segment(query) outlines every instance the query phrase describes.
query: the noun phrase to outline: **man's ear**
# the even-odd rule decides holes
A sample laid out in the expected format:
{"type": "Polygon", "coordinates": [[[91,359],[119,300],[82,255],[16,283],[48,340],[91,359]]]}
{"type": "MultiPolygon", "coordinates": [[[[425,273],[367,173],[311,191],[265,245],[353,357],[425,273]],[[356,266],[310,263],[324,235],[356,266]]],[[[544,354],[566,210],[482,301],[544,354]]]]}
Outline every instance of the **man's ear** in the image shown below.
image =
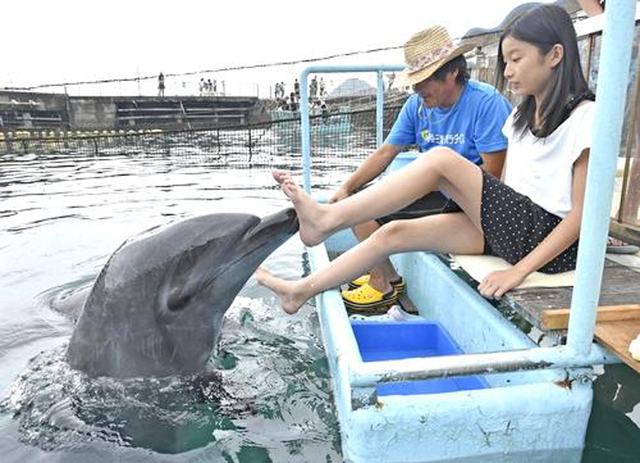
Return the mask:
{"type": "Polygon", "coordinates": [[[552,67],[556,67],[562,60],[564,55],[564,49],[562,45],[560,44],[555,44],[551,50],[550,50],[548,55],[550,56],[550,63],[552,67]]]}

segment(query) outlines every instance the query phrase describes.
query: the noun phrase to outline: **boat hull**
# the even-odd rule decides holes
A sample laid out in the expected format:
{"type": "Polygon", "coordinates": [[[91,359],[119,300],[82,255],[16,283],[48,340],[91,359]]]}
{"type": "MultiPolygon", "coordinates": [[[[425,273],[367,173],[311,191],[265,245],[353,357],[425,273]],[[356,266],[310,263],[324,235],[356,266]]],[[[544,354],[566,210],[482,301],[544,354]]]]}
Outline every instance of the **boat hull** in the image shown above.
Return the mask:
{"type": "MultiPolygon", "coordinates": [[[[490,388],[418,395],[378,395],[373,388],[351,386],[349,377],[362,359],[338,290],[333,290],[320,294],[316,299],[326,352],[331,370],[335,402],[341,429],[343,457],[347,462],[546,462],[551,461],[580,462],[592,403],[592,368],[524,371],[485,375],[490,388]]],[[[409,297],[424,317],[442,324],[465,352],[474,353],[533,348],[536,344],[504,317],[435,255],[419,252],[393,256],[394,263],[407,282],[409,297]]],[[[317,270],[329,263],[327,250],[340,253],[356,242],[350,232],[340,232],[322,245],[308,249],[312,269],[317,270]]]]}

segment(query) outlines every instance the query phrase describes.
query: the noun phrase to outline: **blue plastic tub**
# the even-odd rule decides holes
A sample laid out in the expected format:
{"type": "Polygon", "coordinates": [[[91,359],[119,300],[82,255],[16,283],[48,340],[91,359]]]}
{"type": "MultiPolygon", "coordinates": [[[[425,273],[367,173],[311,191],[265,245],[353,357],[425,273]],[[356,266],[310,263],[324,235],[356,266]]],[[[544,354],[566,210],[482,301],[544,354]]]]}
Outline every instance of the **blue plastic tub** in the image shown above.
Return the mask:
{"type": "MultiPolygon", "coordinates": [[[[436,322],[426,321],[395,322],[353,321],[351,323],[361,356],[365,362],[421,357],[440,356],[464,353],[443,326],[436,322]]],[[[441,379],[381,384],[377,386],[378,395],[402,395],[438,393],[465,390],[489,388],[488,383],[480,376],[441,379]]]]}

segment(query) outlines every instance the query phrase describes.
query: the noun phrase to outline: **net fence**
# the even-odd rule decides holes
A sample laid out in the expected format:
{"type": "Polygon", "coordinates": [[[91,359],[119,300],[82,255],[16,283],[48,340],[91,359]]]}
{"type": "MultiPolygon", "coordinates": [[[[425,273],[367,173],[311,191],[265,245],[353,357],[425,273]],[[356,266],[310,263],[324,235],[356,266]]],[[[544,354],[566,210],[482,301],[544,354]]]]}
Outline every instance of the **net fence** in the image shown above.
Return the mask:
{"type": "MultiPolygon", "coordinates": [[[[211,166],[242,168],[283,168],[298,170],[302,168],[300,114],[295,112],[283,111],[270,114],[271,120],[259,123],[233,126],[173,130],[151,129],[129,130],[77,131],[26,130],[11,132],[0,132],[0,156],[29,154],[39,156],[68,154],[72,155],[105,156],[121,155],[136,156],[166,156],[192,163],[202,161],[211,166]]],[[[353,171],[376,146],[376,119],[375,108],[355,111],[342,111],[310,116],[310,141],[313,169],[323,171],[353,171]]],[[[384,135],[387,135],[403,104],[397,102],[384,108],[384,135]]]]}

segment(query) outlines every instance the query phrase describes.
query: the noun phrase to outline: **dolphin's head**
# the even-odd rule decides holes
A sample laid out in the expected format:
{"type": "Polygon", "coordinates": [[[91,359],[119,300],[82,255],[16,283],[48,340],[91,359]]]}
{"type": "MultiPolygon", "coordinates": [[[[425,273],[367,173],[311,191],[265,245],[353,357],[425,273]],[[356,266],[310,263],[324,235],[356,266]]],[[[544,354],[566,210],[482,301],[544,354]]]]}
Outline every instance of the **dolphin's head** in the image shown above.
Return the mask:
{"type": "Polygon", "coordinates": [[[191,327],[193,322],[200,324],[205,320],[212,320],[214,325],[213,335],[215,344],[224,313],[253,272],[272,252],[297,231],[298,226],[297,217],[293,209],[288,209],[259,220],[256,216],[238,214],[205,216],[201,236],[208,237],[203,241],[196,239],[192,246],[177,254],[167,267],[155,299],[155,312],[160,316],[174,321],[178,325],[186,324],[191,327]],[[220,228],[227,230],[220,235],[220,228]]]}
{"type": "Polygon", "coordinates": [[[262,219],[248,214],[215,214],[195,217],[161,229],[153,229],[127,242],[114,253],[98,278],[86,303],[70,344],[68,354],[71,366],[95,375],[122,377],[197,373],[203,369],[218,339],[224,314],[249,277],[266,257],[298,230],[297,217],[293,209],[287,209],[262,219]]]}

